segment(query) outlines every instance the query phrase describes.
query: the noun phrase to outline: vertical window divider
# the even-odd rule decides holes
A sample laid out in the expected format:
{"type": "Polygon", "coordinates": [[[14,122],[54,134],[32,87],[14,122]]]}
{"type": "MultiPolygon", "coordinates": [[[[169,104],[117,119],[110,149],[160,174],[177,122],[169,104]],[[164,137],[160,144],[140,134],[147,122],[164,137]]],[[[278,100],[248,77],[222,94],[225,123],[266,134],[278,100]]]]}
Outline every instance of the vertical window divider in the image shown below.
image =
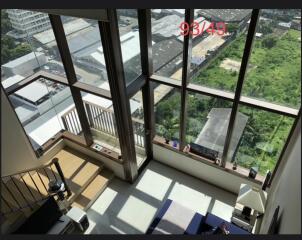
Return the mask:
{"type": "Polygon", "coordinates": [[[98,22],[103,48],[108,77],[108,81],[110,86],[114,111],[122,156],[123,160],[124,170],[126,180],[130,182],[134,181],[138,175],[136,159],[134,138],[131,115],[129,99],[128,98],[126,88],[123,65],[121,48],[116,9],[107,9],[107,13],[109,22],[98,22]]]}
{"type": "Polygon", "coordinates": [[[229,148],[234,130],[237,113],[240,100],[241,93],[244,81],[246,71],[247,71],[249,59],[252,48],[255,32],[256,34],[256,29],[260,10],[258,9],[253,9],[251,16],[251,18],[246,41],[243,54],[236,87],[234,99],[232,108],[229,121],[227,132],[225,140],[223,152],[221,162],[221,167],[225,167],[227,159],[229,148]]]}
{"type": "Polygon", "coordinates": [[[92,145],[93,141],[92,135],[89,124],[88,119],[86,115],[84,106],[80,90],[72,85],[77,82],[77,79],[70,52],[68,45],[67,39],[65,34],[63,24],[59,15],[55,15],[49,14],[49,18],[51,23],[54,34],[58,47],[64,68],[66,73],[67,81],[68,81],[71,93],[81,124],[84,137],[85,143],[88,146],[92,145]]]}
{"type": "Polygon", "coordinates": [[[181,98],[180,124],[180,145],[179,150],[182,152],[185,146],[186,129],[187,115],[187,100],[186,96],[187,86],[189,82],[190,72],[191,61],[192,49],[192,27],[194,19],[194,9],[186,9],[185,12],[185,20],[189,25],[189,29],[188,34],[184,35],[183,54],[183,62],[182,77],[181,98]]]}
{"type": "Polygon", "coordinates": [[[154,96],[152,87],[152,83],[150,77],[153,73],[152,50],[152,41],[151,18],[151,9],[138,9],[138,19],[139,29],[140,43],[141,57],[142,73],[146,78],[146,82],[142,88],[143,104],[144,113],[145,135],[145,147],[147,158],[146,162],[150,161],[153,157],[153,149],[152,144],[155,133],[155,128],[154,105],[154,96]]]}

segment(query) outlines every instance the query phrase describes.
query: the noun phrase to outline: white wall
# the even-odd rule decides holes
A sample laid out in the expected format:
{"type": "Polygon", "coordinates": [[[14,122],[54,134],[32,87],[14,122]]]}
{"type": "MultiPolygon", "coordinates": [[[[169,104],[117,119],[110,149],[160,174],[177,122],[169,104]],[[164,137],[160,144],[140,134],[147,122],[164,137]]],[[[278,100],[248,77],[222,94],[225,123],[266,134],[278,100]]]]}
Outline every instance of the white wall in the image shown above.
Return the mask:
{"type": "Polygon", "coordinates": [[[155,144],[153,144],[153,151],[154,159],[177,169],[184,172],[217,186],[227,190],[236,194],[238,193],[241,183],[245,183],[256,186],[260,186],[253,182],[246,179],[225,171],[193,159],[189,157],[183,155],[155,144]]]}
{"type": "Polygon", "coordinates": [[[33,151],[29,142],[21,126],[18,121],[17,117],[9,104],[8,100],[4,94],[1,87],[1,151],[1,176],[9,175],[23,170],[40,166],[47,159],[43,158],[42,160],[37,158],[33,151]]]}
{"type": "Polygon", "coordinates": [[[292,138],[285,153],[277,172],[268,195],[267,208],[261,226],[260,233],[267,233],[275,209],[279,204],[280,208],[279,215],[280,217],[279,234],[301,234],[301,117],[292,138]]]}

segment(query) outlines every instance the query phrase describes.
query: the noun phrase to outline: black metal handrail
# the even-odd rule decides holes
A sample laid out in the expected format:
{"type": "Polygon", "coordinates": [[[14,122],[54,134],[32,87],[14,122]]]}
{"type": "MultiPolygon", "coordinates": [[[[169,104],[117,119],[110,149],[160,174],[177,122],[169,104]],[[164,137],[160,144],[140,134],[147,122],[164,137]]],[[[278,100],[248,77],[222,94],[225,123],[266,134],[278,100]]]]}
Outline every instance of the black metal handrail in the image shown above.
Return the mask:
{"type": "Polygon", "coordinates": [[[55,193],[50,193],[47,187],[50,181],[55,181],[60,180],[64,183],[65,187],[66,197],[70,197],[72,193],[67,183],[62,170],[59,163],[58,158],[54,158],[50,163],[41,167],[30,169],[24,171],[9,175],[1,177],[1,186],[2,184],[1,193],[1,215],[4,215],[19,211],[26,208],[34,209],[34,205],[52,196],[58,195],[55,193]],[[56,174],[52,166],[54,165],[57,172],[56,174]],[[36,175],[36,179],[32,176],[36,175]],[[44,175],[44,181],[42,176],[40,175],[44,175]]]}

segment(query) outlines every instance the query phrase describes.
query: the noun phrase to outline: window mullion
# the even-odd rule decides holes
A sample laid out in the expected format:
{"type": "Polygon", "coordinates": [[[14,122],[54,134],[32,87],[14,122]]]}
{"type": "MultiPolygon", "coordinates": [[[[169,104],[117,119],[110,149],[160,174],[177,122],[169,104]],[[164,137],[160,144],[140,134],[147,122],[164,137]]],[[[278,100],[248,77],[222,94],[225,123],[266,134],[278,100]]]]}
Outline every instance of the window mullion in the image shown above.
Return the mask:
{"type": "Polygon", "coordinates": [[[222,157],[221,166],[225,167],[227,159],[230,143],[232,139],[232,135],[234,130],[237,112],[240,100],[245,74],[248,66],[249,58],[252,47],[254,36],[256,32],[256,30],[259,14],[259,9],[254,9],[252,12],[250,23],[247,35],[247,39],[245,44],[244,53],[243,51],[242,61],[240,69],[237,83],[235,93],[232,110],[230,116],[227,132],[225,140],[223,152],[222,157]]]}
{"type": "Polygon", "coordinates": [[[54,34],[62,61],[66,74],[67,79],[75,106],[76,110],[77,110],[83,133],[86,145],[89,146],[93,143],[92,133],[91,132],[89,123],[86,115],[84,106],[80,90],[72,85],[77,82],[77,79],[70,52],[69,49],[66,37],[64,30],[63,24],[59,15],[55,15],[49,14],[49,18],[51,23],[54,34]]]}
{"type": "Polygon", "coordinates": [[[144,113],[145,135],[145,147],[146,151],[147,159],[148,160],[153,158],[153,151],[152,142],[155,134],[155,130],[154,105],[154,96],[152,86],[152,82],[150,81],[150,77],[153,73],[152,50],[152,42],[151,19],[151,9],[138,9],[138,21],[139,25],[140,45],[141,55],[142,73],[146,78],[146,82],[142,88],[143,104],[144,113]]]}
{"type": "Polygon", "coordinates": [[[191,24],[194,20],[194,9],[186,9],[185,12],[185,22],[189,23],[189,34],[185,35],[184,37],[183,54],[183,64],[182,77],[181,98],[181,102],[180,123],[180,148],[181,152],[184,149],[185,145],[186,128],[187,112],[187,105],[186,92],[189,79],[191,61],[192,47],[192,34],[190,34],[192,30],[192,24],[191,24]]]}
{"type": "Polygon", "coordinates": [[[125,177],[129,182],[133,182],[137,176],[137,169],[135,149],[134,138],[129,100],[127,94],[124,73],[120,41],[116,9],[107,9],[109,22],[99,22],[99,28],[103,45],[104,54],[107,70],[109,83],[111,91],[113,105],[114,109],[117,128],[120,144],[122,156],[124,163],[124,167],[125,177]]]}

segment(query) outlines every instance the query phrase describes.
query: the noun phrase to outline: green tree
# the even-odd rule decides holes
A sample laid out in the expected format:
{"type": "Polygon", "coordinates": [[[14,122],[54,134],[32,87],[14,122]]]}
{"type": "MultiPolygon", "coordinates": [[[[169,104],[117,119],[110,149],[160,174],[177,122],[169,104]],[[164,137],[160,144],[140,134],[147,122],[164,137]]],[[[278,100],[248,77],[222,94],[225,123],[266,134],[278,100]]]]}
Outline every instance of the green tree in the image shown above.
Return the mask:
{"type": "Polygon", "coordinates": [[[270,49],[274,47],[276,45],[277,41],[276,37],[270,36],[266,37],[264,40],[263,38],[262,45],[264,47],[270,49]]]}
{"type": "Polygon", "coordinates": [[[2,9],[1,12],[1,35],[3,35],[7,33],[8,31],[12,30],[12,28],[10,22],[8,18],[8,16],[6,12],[6,10],[2,9]]]}
{"type": "Polygon", "coordinates": [[[10,49],[14,48],[15,46],[14,40],[10,37],[6,35],[5,35],[1,37],[1,43],[4,47],[5,46],[10,49]]]}
{"type": "Polygon", "coordinates": [[[25,43],[22,44],[17,46],[13,49],[11,50],[12,54],[14,57],[15,58],[21,57],[22,56],[31,52],[31,48],[29,44],[25,43]]]}
{"type": "Polygon", "coordinates": [[[4,64],[15,59],[31,52],[32,51],[30,45],[27,43],[23,43],[16,45],[14,41],[10,36],[5,35],[3,36],[2,34],[1,39],[1,63],[4,64]]]}
{"type": "Polygon", "coordinates": [[[272,27],[271,28],[270,24],[262,23],[262,21],[259,25],[259,31],[264,34],[264,35],[269,34],[273,32],[272,27]]]}
{"type": "Polygon", "coordinates": [[[232,33],[237,30],[237,24],[233,23],[228,23],[227,26],[227,31],[231,33],[232,33]]]}

